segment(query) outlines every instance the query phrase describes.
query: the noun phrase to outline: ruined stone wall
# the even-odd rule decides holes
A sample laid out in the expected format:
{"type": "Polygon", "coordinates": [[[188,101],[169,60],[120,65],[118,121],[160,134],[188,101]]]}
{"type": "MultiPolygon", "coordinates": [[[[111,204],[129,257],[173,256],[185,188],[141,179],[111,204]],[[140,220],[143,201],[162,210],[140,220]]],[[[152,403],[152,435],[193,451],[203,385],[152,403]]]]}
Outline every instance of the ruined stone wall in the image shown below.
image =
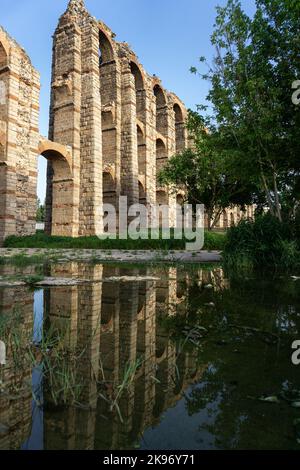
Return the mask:
{"type": "Polygon", "coordinates": [[[0,27],[0,242],[8,235],[29,235],[35,233],[36,201],[37,166],[37,157],[39,137],[38,125],[39,111],[39,91],[40,87],[39,76],[33,67],[26,52],[0,27]]]}
{"type": "MultiPolygon", "coordinates": [[[[56,182],[53,176],[53,162],[49,161],[47,197],[47,230],[53,234],[90,235],[102,233],[102,204],[111,203],[117,208],[119,196],[127,196],[129,205],[140,202],[149,207],[158,201],[175,205],[176,196],[170,196],[164,188],[157,188],[156,178],[158,170],[176,151],[187,147],[187,137],[184,125],[187,110],[175,95],[164,90],[158,78],[147,74],[128,44],[116,42],[114,34],[107,26],[90,15],[81,0],[71,0],[66,11],[60,19],[54,36],[52,76],[52,86],[49,139],[72,147],[72,183],[56,182]],[[53,222],[53,213],[59,204],[66,225],[64,229],[53,222]]],[[[175,225],[175,212],[174,207],[169,217],[170,224],[175,225]]]]}

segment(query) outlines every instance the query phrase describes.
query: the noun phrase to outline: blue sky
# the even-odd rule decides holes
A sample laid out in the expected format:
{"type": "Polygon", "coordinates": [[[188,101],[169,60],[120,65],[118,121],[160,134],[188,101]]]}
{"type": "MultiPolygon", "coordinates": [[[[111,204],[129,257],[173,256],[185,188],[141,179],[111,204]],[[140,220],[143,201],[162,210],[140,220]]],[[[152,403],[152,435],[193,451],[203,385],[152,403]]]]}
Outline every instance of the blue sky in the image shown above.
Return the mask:
{"type": "MultiPolygon", "coordinates": [[[[210,36],[212,32],[215,16],[215,6],[226,4],[225,0],[86,0],[86,6],[92,15],[106,23],[117,35],[116,40],[128,42],[136,53],[147,71],[160,77],[165,88],[175,92],[185,103],[187,107],[194,108],[196,104],[204,103],[208,90],[208,85],[189,72],[190,67],[197,64],[198,57],[205,55],[209,60],[214,53],[210,43],[210,36]]],[[[1,0],[1,24],[27,51],[35,68],[41,73],[41,103],[40,126],[41,134],[47,135],[48,127],[52,43],[52,37],[59,17],[66,8],[68,0],[1,0]]],[[[39,174],[38,195],[43,200],[45,192],[45,172],[46,164],[42,156],[39,160],[39,174]]],[[[241,0],[245,9],[250,15],[254,10],[254,0],[241,0]]]]}

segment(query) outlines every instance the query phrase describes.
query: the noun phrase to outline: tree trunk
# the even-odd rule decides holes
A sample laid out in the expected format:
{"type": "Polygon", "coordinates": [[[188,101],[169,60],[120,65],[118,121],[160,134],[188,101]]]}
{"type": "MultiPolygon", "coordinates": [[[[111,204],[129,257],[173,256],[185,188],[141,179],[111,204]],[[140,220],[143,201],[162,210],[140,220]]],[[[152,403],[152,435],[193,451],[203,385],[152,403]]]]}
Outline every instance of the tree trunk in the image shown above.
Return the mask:
{"type": "Polygon", "coordinates": [[[274,185],[275,202],[276,212],[277,218],[278,218],[280,222],[282,222],[282,218],[281,209],[280,203],[278,190],[276,173],[274,171],[273,175],[274,185]]]}

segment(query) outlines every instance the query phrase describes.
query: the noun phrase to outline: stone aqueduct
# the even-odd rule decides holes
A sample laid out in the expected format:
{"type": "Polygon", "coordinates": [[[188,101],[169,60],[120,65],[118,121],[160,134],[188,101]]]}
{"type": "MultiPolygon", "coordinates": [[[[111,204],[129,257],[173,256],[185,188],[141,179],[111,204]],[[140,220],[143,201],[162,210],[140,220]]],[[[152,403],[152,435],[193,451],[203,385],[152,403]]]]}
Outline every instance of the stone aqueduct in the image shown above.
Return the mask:
{"type": "MultiPolygon", "coordinates": [[[[116,203],[120,195],[127,196],[129,205],[141,202],[149,207],[153,204],[170,204],[169,221],[171,226],[176,224],[176,195],[157,185],[157,172],[175,152],[184,149],[188,144],[188,136],[184,125],[187,113],[185,106],[175,94],[166,91],[157,77],[148,75],[127,43],[119,43],[114,38],[114,33],[105,25],[89,14],[82,0],[71,0],[66,11],[61,17],[54,35],[53,52],[49,140],[40,136],[38,124],[40,79],[25,51],[1,28],[0,34],[0,243],[9,235],[30,235],[35,233],[36,218],[37,159],[40,154],[48,160],[46,210],[46,232],[55,235],[77,236],[102,234],[103,230],[103,203],[116,203]]],[[[224,214],[223,225],[228,224],[228,215],[224,214]]],[[[182,200],[182,194],[178,192],[178,198],[182,200]]],[[[234,218],[238,215],[235,209],[234,218]]]]}

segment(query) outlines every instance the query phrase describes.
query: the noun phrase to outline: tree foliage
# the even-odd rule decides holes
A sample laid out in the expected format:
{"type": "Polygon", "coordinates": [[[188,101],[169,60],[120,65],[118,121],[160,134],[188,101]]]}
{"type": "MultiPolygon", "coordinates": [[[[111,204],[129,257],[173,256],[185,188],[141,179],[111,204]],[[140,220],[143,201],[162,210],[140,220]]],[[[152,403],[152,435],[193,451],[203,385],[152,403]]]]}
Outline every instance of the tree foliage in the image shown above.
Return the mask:
{"type": "Polygon", "coordinates": [[[213,228],[218,221],[223,211],[230,206],[239,205],[243,205],[252,203],[252,188],[249,182],[242,182],[240,178],[235,164],[234,153],[222,147],[219,132],[211,126],[209,132],[207,130],[207,123],[205,119],[197,113],[190,111],[187,123],[189,133],[193,140],[194,144],[193,149],[186,149],[182,153],[171,158],[166,166],[161,172],[159,176],[160,184],[178,187],[182,184],[186,189],[188,202],[195,206],[197,204],[204,204],[207,212],[209,224],[209,228],[213,228]]]}
{"type": "MultiPolygon", "coordinates": [[[[256,0],[256,11],[253,17],[249,17],[243,10],[239,0],[228,0],[226,7],[217,7],[217,16],[211,41],[216,51],[213,63],[209,66],[204,57],[200,58],[201,70],[193,67],[191,72],[198,73],[204,79],[210,82],[208,100],[211,104],[211,111],[208,117],[206,107],[198,106],[199,116],[192,115],[191,122],[196,118],[202,125],[202,129],[195,141],[195,149],[182,154],[187,164],[191,161],[194,170],[205,185],[205,190],[210,191],[213,200],[215,187],[204,173],[211,164],[219,182],[230,181],[230,188],[234,181],[239,183],[243,193],[245,188],[252,188],[254,198],[258,204],[266,205],[274,216],[281,220],[286,213],[290,217],[295,213],[300,197],[300,147],[300,106],[296,106],[292,101],[292,86],[296,79],[300,79],[299,45],[300,41],[300,2],[296,0],[256,0]],[[206,64],[205,74],[201,69],[206,64]],[[207,130],[207,137],[203,134],[207,130]]],[[[184,180],[185,172],[179,178],[179,164],[176,178],[172,178],[171,169],[182,156],[177,156],[171,161],[163,175],[163,181],[184,180]]],[[[189,197],[197,189],[197,185],[189,188],[189,197]]],[[[215,198],[216,204],[222,205],[222,199],[215,198]]]]}
{"type": "Polygon", "coordinates": [[[242,171],[241,175],[251,179],[256,186],[257,193],[264,191],[266,201],[271,213],[282,220],[282,209],[293,209],[299,198],[299,178],[300,108],[292,103],[292,85],[296,78],[300,77],[299,49],[300,29],[299,17],[300,13],[300,3],[295,0],[256,0],[256,11],[253,18],[248,17],[243,10],[239,0],[229,0],[225,8],[218,8],[216,21],[212,42],[216,49],[214,64],[204,78],[210,79],[211,87],[208,99],[212,103],[213,113],[211,120],[216,123],[220,132],[225,136],[224,145],[228,150],[233,149],[236,153],[236,161],[242,171]]]}

